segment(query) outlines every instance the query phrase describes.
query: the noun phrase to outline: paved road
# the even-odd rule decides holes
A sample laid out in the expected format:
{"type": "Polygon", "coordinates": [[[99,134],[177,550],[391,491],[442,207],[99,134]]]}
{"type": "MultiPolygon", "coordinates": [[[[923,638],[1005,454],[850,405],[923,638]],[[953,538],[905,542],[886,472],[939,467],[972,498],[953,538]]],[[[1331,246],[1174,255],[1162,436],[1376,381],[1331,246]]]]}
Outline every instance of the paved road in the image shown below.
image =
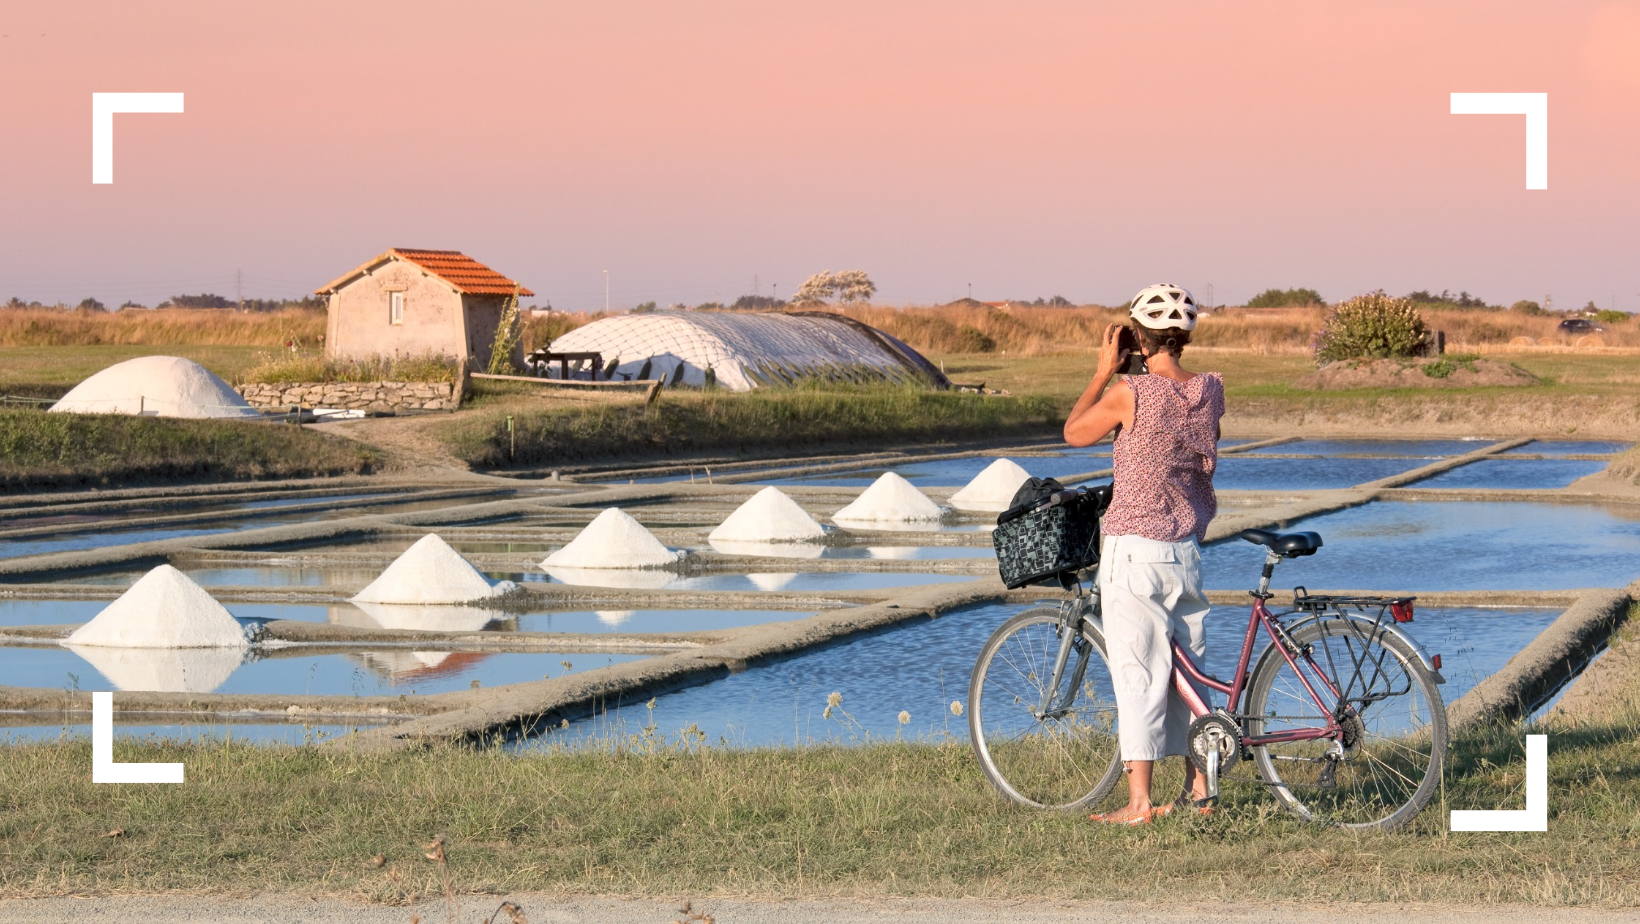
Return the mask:
{"type": "MultiPolygon", "coordinates": [[[[1102,902],[1077,903],[959,900],[805,901],[777,902],[710,900],[696,903],[695,909],[712,915],[716,924],[887,924],[1006,924],[1092,924],[1099,921],[1126,924],[1357,924],[1613,924],[1640,921],[1640,909],[1602,911],[1559,908],[1441,906],[1437,905],[1138,905],[1102,902]]],[[[0,901],[0,924],[70,921],[80,924],[280,924],[287,921],[320,924],[408,924],[418,917],[423,924],[446,922],[446,908],[442,902],[395,908],[336,900],[275,897],[240,899],[175,896],[139,896],[0,901]]],[[[665,924],[682,919],[681,902],[561,897],[525,894],[510,897],[521,906],[530,924],[665,924]]],[[[464,899],[455,919],[463,924],[477,924],[495,912],[502,899],[464,899]]]]}

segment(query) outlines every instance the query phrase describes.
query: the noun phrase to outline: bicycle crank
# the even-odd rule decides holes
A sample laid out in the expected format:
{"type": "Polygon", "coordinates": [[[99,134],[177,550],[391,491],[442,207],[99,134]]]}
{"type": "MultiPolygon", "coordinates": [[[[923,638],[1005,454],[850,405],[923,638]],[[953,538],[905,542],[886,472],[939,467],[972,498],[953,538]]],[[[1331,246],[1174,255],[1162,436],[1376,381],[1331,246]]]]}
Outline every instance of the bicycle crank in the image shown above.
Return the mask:
{"type": "Polygon", "coordinates": [[[1197,717],[1191,724],[1188,731],[1187,746],[1190,760],[1207,778],[1208,795],[1214,797],[1218,796],[1218,778],[1238,760],[1241,750],[1239,731],[1235,723],[1221,713],[1197,717]]]}

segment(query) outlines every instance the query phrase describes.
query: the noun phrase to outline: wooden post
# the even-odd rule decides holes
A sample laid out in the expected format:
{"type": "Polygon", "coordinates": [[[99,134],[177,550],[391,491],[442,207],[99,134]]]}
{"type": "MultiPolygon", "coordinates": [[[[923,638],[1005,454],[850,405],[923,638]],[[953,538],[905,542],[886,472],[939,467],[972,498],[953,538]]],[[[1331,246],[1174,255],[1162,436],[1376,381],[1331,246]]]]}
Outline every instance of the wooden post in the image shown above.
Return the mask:
{"type": "Polygon", "coordinates": [[[509,437],[509,462],[515,461],[516,441],[516,434],[513,415],[506,416],[506,424],[509,437]]]}
{"type": "Polygon", "coordinates": [[[657,403],[658,398],[663,382],[660,380],[654,380],[648,389],[645,401],[646,405],[653,405],[657,403]]]}

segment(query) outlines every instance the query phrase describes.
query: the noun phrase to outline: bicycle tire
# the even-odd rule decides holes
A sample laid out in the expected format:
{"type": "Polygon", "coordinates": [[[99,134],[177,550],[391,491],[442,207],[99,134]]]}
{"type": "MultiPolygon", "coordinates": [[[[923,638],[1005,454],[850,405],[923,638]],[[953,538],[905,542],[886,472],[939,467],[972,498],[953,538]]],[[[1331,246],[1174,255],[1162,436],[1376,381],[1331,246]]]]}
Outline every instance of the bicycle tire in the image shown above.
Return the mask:
{"type": "Polygon", "coordinates": [[[971,742],[987,779],[1005,798],[1025,806],[1064,811],[1086,809],[1107,799],[1122,774],[1111,673],[1106,661],[1103,634],[1092,620],[1083,620],[1082,647],[1073,648],[1060,685],[1062,697],[1076,678],[1081,680],[1061,715],[1040,718],[1033,712],[1040,704],[1058,652],[1060,613],[1057,607],[1038,607],[1021,612],[1003,623],[986,642],[972,671],[968,697],[968,719],[971,742]],[[1073,677],[1080,657],[1087,657],[1080,679],[1073,677]]]}
{"type": "MultiPolygon", "coordinates": [[[[1325,757],[1335,744],[1327,738],[1250,748],[1260,775],[1286,809],[1305,820],[1352,828],[1397,828],[1409,822],[1429,801],[1440,781],[1447,745],[1446,712],[1434,677],[1409,644],[1367,621],[1334,617],[1300,624],[1289,633],[1298,651],[1310,650],[1310,659],[1347,699],[1355,699],[1354,742],[1345,741],[1341,759],[1325,757]]],[[[1252,674],[1246,708],[1246,731],[1254,736],[1291,729],[1326,727],[1326,717],[1275,645],[1266,648],[1252,674]]]]}

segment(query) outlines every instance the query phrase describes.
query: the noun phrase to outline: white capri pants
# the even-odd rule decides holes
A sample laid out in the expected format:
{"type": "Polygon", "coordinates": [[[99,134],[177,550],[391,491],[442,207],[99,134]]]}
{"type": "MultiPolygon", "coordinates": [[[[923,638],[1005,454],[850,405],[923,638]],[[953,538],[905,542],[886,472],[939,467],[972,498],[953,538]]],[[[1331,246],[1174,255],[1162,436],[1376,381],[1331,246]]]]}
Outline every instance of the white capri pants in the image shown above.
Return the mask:
{"type": "MultiPolygon", "coordinates": [[[[1185,753],[1188,728],[1192,718],[1188,706],[1171,687],[1171,640],[1176,638],[1200,666],[1205,651],[1204,618],[1210,608],[1202,589],[1200,550],[1194,538],[1168,543],[1130,535],[1104,537],[1099,571],[1104,633],[1118,711],[1119,743],[1123,760],[1155,760],[1185,753]]],[[[1210,706],[1207,689],[1191,684],[1210,706]]]]}

